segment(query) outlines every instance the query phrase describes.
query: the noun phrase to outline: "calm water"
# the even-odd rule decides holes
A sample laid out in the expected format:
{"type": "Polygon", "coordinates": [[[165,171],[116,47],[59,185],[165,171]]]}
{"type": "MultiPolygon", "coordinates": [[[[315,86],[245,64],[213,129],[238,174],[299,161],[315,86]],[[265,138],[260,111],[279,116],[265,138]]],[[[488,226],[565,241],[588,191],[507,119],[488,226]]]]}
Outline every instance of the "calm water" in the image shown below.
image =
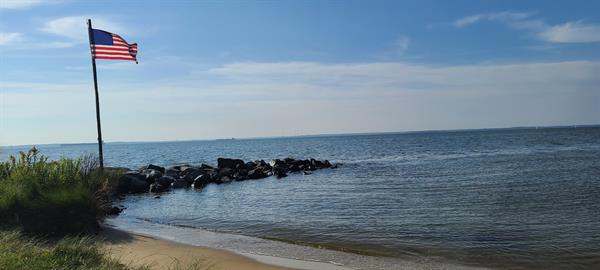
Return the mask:
{"type": "MultiPolygon", "coordinates": [[[[511,129],[503,130],[440,132],[213,141],[107,144],[105,148],[107,165],[136,168],[149,163],[164,165],[214,163],[218,157],[233,157],[248,160],[290,157],[327,159],[342,164],[339,168],[317,171],[310,175],[294,174],[279,180],[272,178],[221,185],[210,185],[201,191],[180,190],[155,199],[151,196],[131,196],[124,203],[129,209],[119,218],[141,219],[154,223],[189,226],[218,231],[343,247],[393,256],[424,257],[437,257],[456,262],[502,268],[550,268],[565,269],[598,267],[600,263],[600,127],[580,128],[511,129]]],[[[39,146],[43,153],[52,157],[75,156],[96,151],[96,145],[39,146]]],[[[3,149],[0,159],[25,147],[12,147],[3,149]]]]}

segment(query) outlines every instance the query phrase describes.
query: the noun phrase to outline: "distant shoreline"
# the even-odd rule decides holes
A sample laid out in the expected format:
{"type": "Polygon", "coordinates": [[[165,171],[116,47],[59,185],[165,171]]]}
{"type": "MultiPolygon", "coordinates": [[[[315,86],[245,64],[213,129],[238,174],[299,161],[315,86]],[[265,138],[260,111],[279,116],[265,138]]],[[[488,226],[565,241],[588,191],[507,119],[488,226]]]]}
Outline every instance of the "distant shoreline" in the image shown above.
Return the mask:
{"type": "MultiPolygon", "coordinates": [[[[311,134],[299,135],[269,136],[245,137],[236,137],[232,140],[232,137],[222,138],[200,139],[165,140],[135,141],[104,141],[104,144],[132,144],[155,143],[193,142],[214,141],[236,141],[250,140],[271,139],[302,138],[316,138],[323,137],[346,136],[357,136],[382,135],[432,133],[453,132],[468,132],[487,131],[510,130],[523,130],[546,129],[584,128],[600,128],[600,123],[598,124],[567,125],[547,126],[526,126],[504,127],[477,128],[455,129],[441,129],[419,130],[398,131],[364,132],[336,133],[311,134]]],[[[36,146],[56,146],[54,147],[66,146],[97,145],[97,142],[81,142],[77,143],[50,143],[6,145],[0,145],[0,148],[14,148],[36,146]]]]}

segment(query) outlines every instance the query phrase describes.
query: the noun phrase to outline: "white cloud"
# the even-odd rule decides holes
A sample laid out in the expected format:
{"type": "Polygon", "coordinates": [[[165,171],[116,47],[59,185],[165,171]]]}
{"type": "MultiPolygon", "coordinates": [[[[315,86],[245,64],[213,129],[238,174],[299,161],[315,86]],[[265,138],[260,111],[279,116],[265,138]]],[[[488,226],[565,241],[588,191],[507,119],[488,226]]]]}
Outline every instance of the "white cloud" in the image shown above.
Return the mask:
{"type": "Polygon", "coordinates": [[[530,31],[538,38],[546,42],[555,43],[573,43],[600,42],[600,25],[592,24],[586,24],[580,21],[574,22],[568,22],[556,25],[548,25],[541,20],[532,18],[533,13],[524,13],[504,11],[502,12],[478,14],[461,18],[451,23],[458,28],[462,28],[467,26],[484,20],[498,22],[515,29],[530,31]]]}
{"type": "Polygon", "coordinates": [[[515,12],[507,11],[502,11],[504,12],[486,13],[478,14],[461,18],[453,22],[453,25],[458,28],[466,27],[467,26],[478,22],[483,20],[501,22],[509,22],[511,23],[517,21],[521,21],[530,17],[532,13],[515,12]]]}
{"type": "Polygon", "coordinates": [[[576,22],[568,22],[563,24],[557,25],[550,27],[543,31],[539,34],[542,39],[550,42],[563,43],[591,42],[600,42],[600,25],[586,24],[580,21],[576,22]]]}
{"type": "Polygon", "coordinates": [[[0,3],[0,9],[22,9],[46,3],[49,1],[37,0],[1,0],[0,3]]]}
{"type": "Polygon", "coordinates": [[[8,33],[0,32],[0,45],[5,45],[2,49],[17,50],[25,50],[48,49],[66,48],[71,47],[88,42],[87,18],[91,18],[93,23],[94,28],[102,29],[110,32],[123,33],[127,31],[124,27],[117,23],[113,20],[109,20],[103,17],[93,16],[68,16],[50,20],[45,23],[39,30],[57,36],[51,39],[46,37],[42,39],[40,36],[28,36],[27,40],[23,39],[23,34],[19,33],[8,33]]]}
{"type": "Polygon", "coordinates": [[[22,41],[23,39],[23,35],[22,33],[14,32],[0,32],[0,45],[7,45],[17,43],[22,41]]]}
{"type": "Polygon", "coordinates": [[[600,84],[600,63],[584,61],[540,63],[530,63],[498,65],[469,65],[444,67],[434,66],[428,66],[398,62],[335,64],[326,64],[310,62],[262,63],[235,63],[208,70],[209,74],[222,76],[229,79],[237,80],[248,83],[290,83],[319,85],[338,89],[346,92],[362,88],[366,86],[373,86],[397,92],[405,91],[449,91],[454,90],[480,92],[485,91],[491,92],[496,91],[504,92],[516,89],[531,89],[527,91],[547,91],[565,89],[569,88],[571,83],[575,83],[583,81],[593,81],[600,84]]]}
{"type": "MultiPolygon", "coordinates": [[[[206,69],[198,66],[189,68],[198,70],[190,76],[184,75],[175,79],[122,83],[123,70],[103,70],[101,93],[103,123],[107,141],[130,140],[163,140],[309,134],[326,133],[494,127],[529,125],[558,125],[598,123],[600,92],[597,87],[600,83],[600,62],[584,61],[567,62],[531,63],[444,66],[422,65],[405,62],[343,63],[334,64],[314,62],[254,62],[234,63],[206,69]],[[138,119],[153,119],[165,124],[151,125],[138,119]]],[[[10,138],[0,139],[0,144],[15,144],[39,142],[39,129],[45,131],[44,142],[73,142],[94,140],[93,88],[89,77],[73,76],[72,80],[58,83],[39,83],[0,82],[4,103],[0,108],[5,129],[15,131],[10,138]],[[70,130],[69,137],[64,137],[64,130],[70,130]],[[56,122],[57,117],[68,121],[56,122]],[[29,108],[24,113],[18,108],[29,108]]]]}
{"type": "Polygon", "coordinates": [[[74,42],[81,43],[88,42],[87,18],[92,18],[92,23],[94,28],[102,29],[107,31],[120,33],[125,31],[123,27],[113,21],[102,18],[94,18],[94,16],[68,16],[51,20],[45,23],[45,25],[40,29],[45,32],[64,37],[74,42]]]}
{"type": "Polygon", "coordinates": [[[453,24],[454,26],[459,28],[464,27],[471,24],[475,23],[481,20],[483,15],[479,14],[480,15],[474,15],[461,18],[453,22],[453,24]]]}

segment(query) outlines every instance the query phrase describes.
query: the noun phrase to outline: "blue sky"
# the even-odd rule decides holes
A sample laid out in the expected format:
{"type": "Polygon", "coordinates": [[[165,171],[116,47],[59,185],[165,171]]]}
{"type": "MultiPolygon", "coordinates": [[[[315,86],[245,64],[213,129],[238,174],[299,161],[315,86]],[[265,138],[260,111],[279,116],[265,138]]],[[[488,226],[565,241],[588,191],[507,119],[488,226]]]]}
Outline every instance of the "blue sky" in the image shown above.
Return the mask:
{"type": "Polygon", "coordinates": [[[85,18],[92,18],[94,27],[119,34],[130,42],[139,44],[139,63],[98,60],[98,68],[104,140],[111,141],[177,140],[335,133],[586,124],[600,124],[600,15],[599,1],[285,1],[261,2],[239,1],[85,1],[1,0],[0,5],[0,145],[83,142],[94,142],[96,137],[93,87],[85,18]]]}

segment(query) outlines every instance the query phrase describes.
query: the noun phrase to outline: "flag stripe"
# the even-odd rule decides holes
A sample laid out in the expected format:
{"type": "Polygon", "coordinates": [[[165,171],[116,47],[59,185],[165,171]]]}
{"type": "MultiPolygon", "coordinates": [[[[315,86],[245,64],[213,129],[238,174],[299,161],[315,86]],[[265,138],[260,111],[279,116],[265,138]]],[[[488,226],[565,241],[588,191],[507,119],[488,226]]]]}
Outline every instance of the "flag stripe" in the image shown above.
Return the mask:
{"type": "Polygon", "coordinates": [[[91,48],[92,52],[97,51],[111,51],[124,52],[137,53],[137,50],[132,48],[133,49],[121,48],[91,48]]]}
{"type": "Polygon", "coordinates": [[[133,57],[117,57],[101,56],[96,56],[96,59],[114,60],[130,60],[135,61],[137,60],[133,57]]]}
{"type": "Polygon", "coordinates": [[[92,46],[100,48],[128,48],[131,46],[123,45],[92,45],[92,46]]]}
{"type": "Polygon", "coordinates": [[[136,51],[138,50],[131,48],[133,49],[121,48],[92,48],[92,51],[114,51],[123,52],[136,51]]]}
{"type": "Polygon", "coordinates": [[[93,49],[91,50],[96,50],[96,51],[100,50],[113,51],[137,51],[137,48],[131,48],[113,47],[104,47],[96,46],[91,48],[93,49]]]}
{"type": "Polygon", "coordinates": [[[98,57],[99,56],[109,56],[113,55],[128,56],[132,56],[132,57],[134,56],[130,54],[125,52],[97,52],[94,54],[98,57]]]}

